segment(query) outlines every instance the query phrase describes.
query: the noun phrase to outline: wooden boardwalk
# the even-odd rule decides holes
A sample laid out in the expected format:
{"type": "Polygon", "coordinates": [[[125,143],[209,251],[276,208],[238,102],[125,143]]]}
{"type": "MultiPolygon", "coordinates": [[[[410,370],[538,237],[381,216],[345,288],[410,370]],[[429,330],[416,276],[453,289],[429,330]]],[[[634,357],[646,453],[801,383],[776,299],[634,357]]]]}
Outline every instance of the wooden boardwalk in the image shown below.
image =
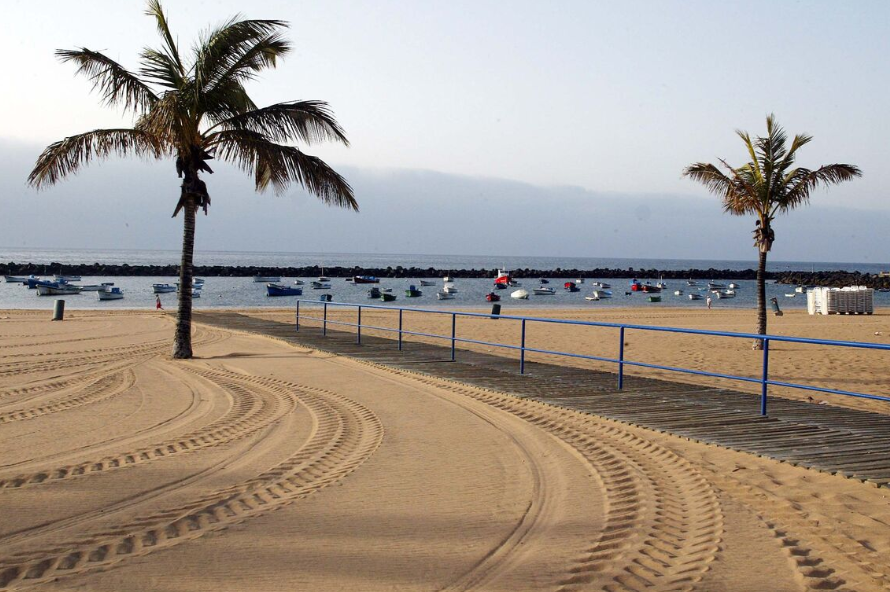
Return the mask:
{"type": "Polygon", "coordinates": [[[770,397],[768,417],[759,416],[759,397],[747,393],[625,375],[624,390],[617,390],[617,374],[527,361],[524,375],[519,375],[518,360],[472,351],[457,349],[456,361],[452,362],[450,348],[411,341],[405,343],[403,351],[398,351],[395,339],[363,336],[359,346],[353,331],[329,330],[324,337],[318,327],[305,327],[296,332],[294,325],[235,313],[195,311],[194,321],[217,326],[269,335],[300,345],[487,388],[713,444],[884,486],[890,483],[890,415],[770,397]]]}

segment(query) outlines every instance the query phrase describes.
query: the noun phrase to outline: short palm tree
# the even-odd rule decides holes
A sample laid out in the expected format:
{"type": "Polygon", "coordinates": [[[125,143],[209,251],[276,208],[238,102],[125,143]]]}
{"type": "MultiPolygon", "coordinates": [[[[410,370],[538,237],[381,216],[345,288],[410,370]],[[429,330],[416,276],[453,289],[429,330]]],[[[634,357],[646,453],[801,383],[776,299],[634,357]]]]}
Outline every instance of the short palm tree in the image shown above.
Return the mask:
{"type": "MultiPolygon", "coordinates": [[[[767,256],[775,239],[772,223],[777,214],[785,213],[808,202],[811,192],[821,185],[834,185],[862,175],[859,167],[847,164],[824,165],[815,170],[793,167],[798,150],[812,140],[811,135],[797,134],[788,148],[784,130],[777,124],[773,115],[766,117],[767,135],[752,140],[747,132],[737,131],[748,151],[751,161],[735,169],[721,158],[721,167],[708,163],[695,163],[684,169],[683,174],[705,185],[708,190],[722,198],[724,210],[733,215],[753,214],[756,218],[753,243],[759,252],[757,278],[758,334],[766,335],[767,325],[765,286],[765,275],[767,256]]],[[[754,345],[758,349],[762,347],[762,340],[757,339],[754,345]]]]}
{"type": "Polygon", "coordinates": [[[205,34],[194,47],[188,61],[183,60],[159,0],[149,0],[146,14],[154,18],[161,38],[161,48],[142,50],[140,71],[133,73],[102,53],[85,48],[56,51],[61,61],[76,63],[78,73],[88,77],[106,105],[120,107],[136,116],[133,128],[95,130],[69,137],[45,148],[29,177],[29,183],[38,188],[56,183],[91,160],[105,158],[112,154],[175,158],[177,174],[184,180],[173,215],[184,212],[179,304],[173,354],[174,358],[191,358],[192,269],[196,212],[199,207],[206,213],[211,199],[200,173],[213,173],[207,161],[215,157],[232,163],[254,177],[258,192],[271,185],[279,193],[295,182],[330,205],[359,209],[349,183],[320,159],[288,144],[297,141],[307,144],[329,140],[349,145],[344,133],[324,101],[293,101],[257,108],[243,86],[290,51],[290,45],[280,34],[287,24],[277,20],[231,20],[205,34]]]}

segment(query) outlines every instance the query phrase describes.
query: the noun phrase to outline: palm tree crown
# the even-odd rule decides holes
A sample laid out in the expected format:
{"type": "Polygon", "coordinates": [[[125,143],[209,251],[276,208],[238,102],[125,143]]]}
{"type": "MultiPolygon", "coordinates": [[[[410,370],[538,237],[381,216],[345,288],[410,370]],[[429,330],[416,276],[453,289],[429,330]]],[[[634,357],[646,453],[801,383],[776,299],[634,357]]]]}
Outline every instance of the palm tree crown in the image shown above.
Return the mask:
{"type": "MultiPolygon", "coordinates": [[[[788,149],[785,131],[776,123],[774,115],[766,117],[767,135],[752,140],[747,132],[737,131],[748,151],[751,161],[737,168],[732,168],[725,160],[720,160],[724,172],[716,165],[708,163],[695,163],[684,169],[683,174],[705,185],[709,191],[722,198],[724,210],[734,215],[752,214],[758,217],[759,229],[770,229],[770,223],[778,213],[785,213],[808,202],[811,192],[820,185],[836,184],[862,175],[856,166],[845,164],[825,165],[815,170],[793,167],[798,149],[810,142],[812,137],[805,134],[796,135],[788,149]]],[[[758,247],[770,251],[774,237],[762,230],[758,235],[758,247]]]]}
{"type": "Polygon", "coordinates": [[[248,95],[243,85],[289,53],[290,45],[281,34],[287,23],[277,20],[230,20],[204,34],[195,45],[188,60],[183,60],[159,0],[149,0],[146,13],[154,19],[162,41],[159,48],[145,48],[140,55],[140,68],[134,73],[100,52],[84,48],[56,51],[60,60],[78,65],[77,74],[86,75],[106,106],[122,108],[136,117],[132,128],[95,130],[68,137],[47,147],[40,156],[27,181],[38,189],[55,183],[94,159],[103,159],[113,154],[174,158],[178,175],[183,179],[173,216],[185,211],[179,313],[174,357],[190,357],[191,275],[195,209],[202,207],[206,215],[211,198],[200,173],[213,173],[208,161],[215,158],[230,162],[254,177],[256,189],[261,192],[271,186],[280,193],[295,182],[328,204],[359,210],[350,184],[323,161],[288,143],[297,142],[309,145],[322,141],[336,141],[348,146],[348,140],[325,102],[308,100],[285,102],[259,108],[248,95]]]}

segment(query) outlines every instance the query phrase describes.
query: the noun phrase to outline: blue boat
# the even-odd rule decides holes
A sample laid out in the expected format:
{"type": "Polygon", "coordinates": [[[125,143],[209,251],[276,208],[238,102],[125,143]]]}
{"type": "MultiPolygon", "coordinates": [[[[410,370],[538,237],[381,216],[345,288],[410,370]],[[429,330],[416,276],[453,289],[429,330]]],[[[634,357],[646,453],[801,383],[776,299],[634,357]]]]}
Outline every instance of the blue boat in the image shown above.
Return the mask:
{"type": "Polygon", "coordinates": [[[267,296],[301,296],[303,292],[302,287],[284,285],[271,283],[267,283],[267,296]]]}

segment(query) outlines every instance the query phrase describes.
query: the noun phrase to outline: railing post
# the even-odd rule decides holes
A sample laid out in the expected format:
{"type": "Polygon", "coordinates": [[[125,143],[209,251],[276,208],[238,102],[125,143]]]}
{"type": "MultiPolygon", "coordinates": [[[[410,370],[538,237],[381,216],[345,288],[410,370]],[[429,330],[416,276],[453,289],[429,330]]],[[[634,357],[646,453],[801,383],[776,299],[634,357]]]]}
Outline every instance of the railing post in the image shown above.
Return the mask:
{"type": "Polygon", "coordinates": [[[521,322],[521,332],[520,355],[520,374],[524,374],[525,366],[525,354],[526,332],[526,319],[523,318],[521,322]]]}
{"type": "Polygon", "coordinates": [[[618,379],[618,390],[623,390],[623,383],[624,375],[623,377],[624,365],[624,353],[625,331],[625,327],[621,325],[619,333],[619,346],[618,379]]]}
{"type": "Polygon", "coordinates": [[[299,332],[299,321],[300,317],[299,310],[300,301],[298,299],[296,303],[295,324],[295,330],[299,332]]]}
{"type": "Polygon", "coordinates": [[[455,355],[456,333],[456,313],[452,313],[452,322],[451,345],[451,361],[455,361],[455,355]]]}
{"type": "Polygon", "coordinates": [[[324,308],[323,313],[323,336],[326,336],[327,311],[328,307],[327,302],[326,301],[323,305],[324,308]]]}
{"type": "Polygon", "coordinates": [[[769,357],[769,339],[764,337],[762,341],[763,347],[763,357],[762,380],[761,402],[760,411],[761,416],[767,416],[768,369],[769,357]]]}
{"type": "Polygon", "coordinates": [[[357,308],[357,344],[360,345],[361,343],[361,315],[362,307],[359,305],[357,308]]]}
{"type": "Polygon", "coordinates": [[[399,316],[398,339],[398,350],[401,351],[403,350],[403,337],[402,333],[403,327],[403,309],[399,309],[399,316]]]}

